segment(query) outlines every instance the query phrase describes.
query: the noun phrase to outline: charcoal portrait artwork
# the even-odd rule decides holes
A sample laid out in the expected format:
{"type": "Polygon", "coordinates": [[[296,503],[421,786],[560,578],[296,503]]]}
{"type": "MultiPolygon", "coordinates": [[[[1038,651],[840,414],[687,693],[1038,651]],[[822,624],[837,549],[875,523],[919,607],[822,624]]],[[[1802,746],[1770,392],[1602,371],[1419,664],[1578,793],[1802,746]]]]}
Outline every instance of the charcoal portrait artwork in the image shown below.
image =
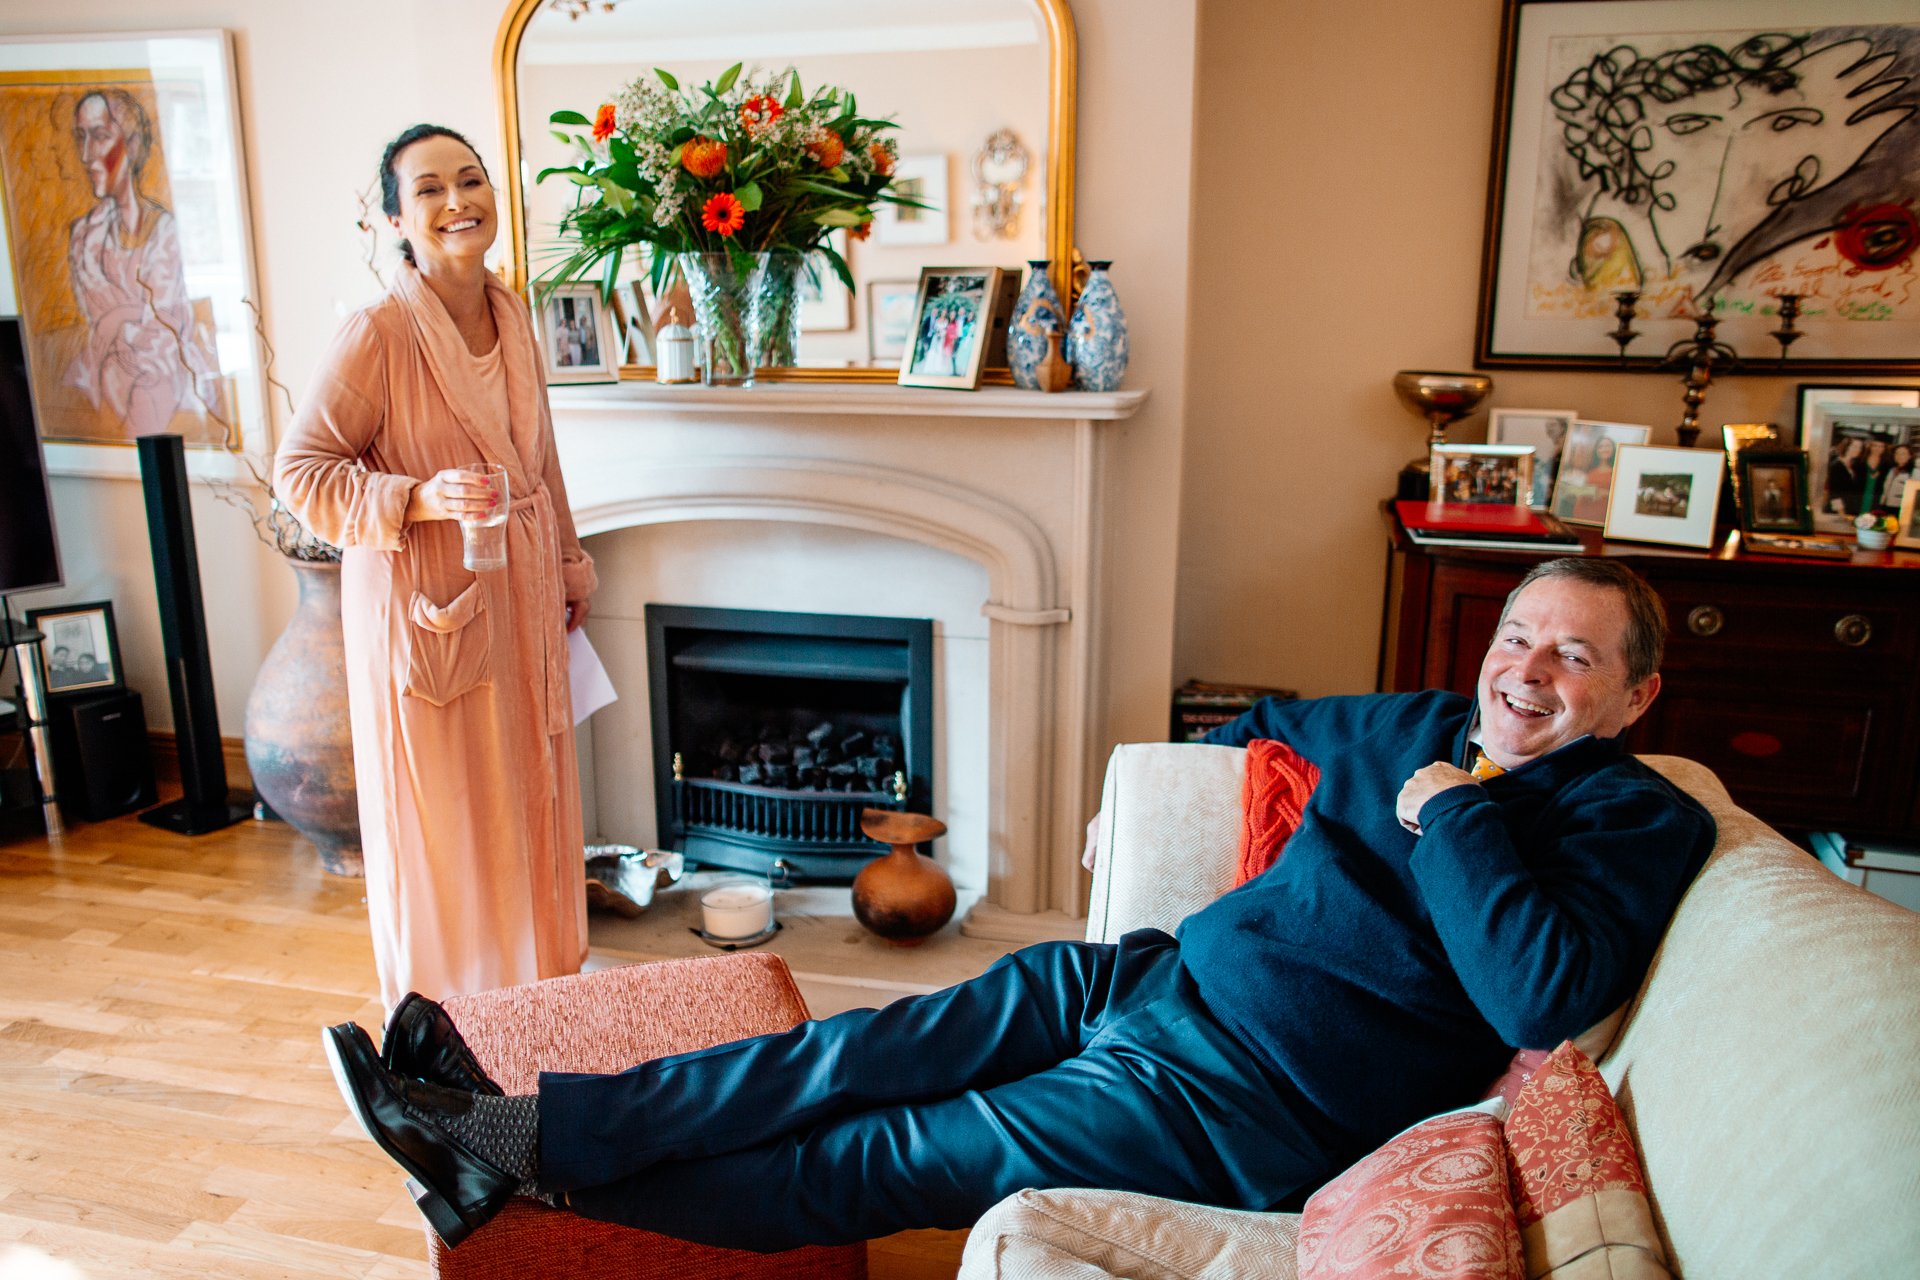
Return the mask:
{"type": "Polygon", "coordinates": [[[190,289],[188,271],[194,240],[174,214],[171,176],[156,119],[195,86],[159,85],[142,73],[103,71],[49,78],[13,72],[0,81],[0,174],[4,175],[7,224],[44,435],[50,440],[126,443],[137,437],[172,431],[197,444],[236,444],[228,393],[216,347],[213,302],[190,289]]]}
{"type": "Polygon", "coordinates": [[[1635,513],[1639,515],[1684,520],[1687,516],[1693,476],[1684,474],[1642,474],[1636,492],[1635,513]]]}
{"type": "MultiPolygon", "coordinates": [[[[1680,24],[1668,31],[1570,33],[1558,15],[1542,18],[1522,57],[1533,72],[1515,82],[1499,250],[1498,313],[1486,341],[1495,349],[1582,354],[1613,350],[1605,338],[1617,290],[1637,291],[1642,320],[1685,320],[1709,304],[1723,321],[1751,320],[1755,338],[1778,325],[1776,294],[1800,294],[1807,341],[1796,358],[1920,360],[1920,139],[1920,24],[1835,24],[1855,6],[1807,4],[1808,25],[1726,30],[1680,24]]],[[[1528,6],[1528,12],[1585,7],[1616,23],[1632,6],[1528,6]]],[[[1710,23],[1737,10],[1702,3],[1695,8],[1710,23]]],[[[1638,356],[1655,356],[1665,330],[1655,327],[1638,356]]]]}

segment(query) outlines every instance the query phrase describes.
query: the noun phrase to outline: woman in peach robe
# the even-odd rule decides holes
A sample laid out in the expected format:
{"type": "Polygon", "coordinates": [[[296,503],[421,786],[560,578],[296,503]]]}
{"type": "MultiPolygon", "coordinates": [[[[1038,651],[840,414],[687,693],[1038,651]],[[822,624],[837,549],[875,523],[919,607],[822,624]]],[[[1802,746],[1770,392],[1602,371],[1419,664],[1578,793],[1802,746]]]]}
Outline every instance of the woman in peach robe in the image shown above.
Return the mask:
{"type": "Polygon", "coordinates": [[[383,1001],[390,1010],[410,989],[440,999],[579,971],[586,947],[582,822],[572,728],[566,631],[583,620],[596,577],[571,525],[527,306],[483,267],[496,227],[493,192],[477,154],[457,134],[422,126],[400,136],[383,162],[384,202],[408,255],[390,292],[342,325],[276,457],[275,492],[309,529],[343,548],[342,611],[368,905],[383,1001]],[[462,567],[461,515],[488,510],[491,492],[458,470],[484,461],[506,467],[510,496],[507,568],[475,574],[462,567]]]}

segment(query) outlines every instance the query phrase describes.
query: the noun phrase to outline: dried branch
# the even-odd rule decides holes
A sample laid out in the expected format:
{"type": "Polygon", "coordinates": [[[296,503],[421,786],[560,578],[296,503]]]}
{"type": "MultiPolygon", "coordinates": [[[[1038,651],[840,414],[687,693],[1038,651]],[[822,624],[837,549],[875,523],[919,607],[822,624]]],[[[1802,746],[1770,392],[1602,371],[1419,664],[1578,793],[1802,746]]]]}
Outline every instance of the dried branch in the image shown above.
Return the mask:
{"type": "Polygon", "coordinates": [[[363,237],[362,259],[364,264],[380,286],[383,291],[387,289],[387,283],[376,264],[379,245],[378,225],[375,220],[375,209],[373,193],[377,180],[365,189],[355,193],[361,212],[355,224],[363,237]]]}

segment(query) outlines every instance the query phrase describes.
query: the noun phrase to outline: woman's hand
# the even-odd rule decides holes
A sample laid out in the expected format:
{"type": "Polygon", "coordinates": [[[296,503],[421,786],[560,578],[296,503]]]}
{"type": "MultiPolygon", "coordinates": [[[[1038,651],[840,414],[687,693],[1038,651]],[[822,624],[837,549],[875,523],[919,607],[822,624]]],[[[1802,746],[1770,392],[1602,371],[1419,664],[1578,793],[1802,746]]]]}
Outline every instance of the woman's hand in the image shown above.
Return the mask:
{"type": "Polygon", "coordinates": [[[590,610],[590,598],[583,598],[578,600],[568,601],[566,605],[566,631],[571,632],[579,628],[585,621],[590,610]]]}
{"type": "Polygon", "coordinates": [[[497,503],[497,495],[480,475],[457,468],[451,468],[442,471],[416,486],[409,501],[405,516],[407,523],[441,520],[477,519],[489,514],[497,503]]]}

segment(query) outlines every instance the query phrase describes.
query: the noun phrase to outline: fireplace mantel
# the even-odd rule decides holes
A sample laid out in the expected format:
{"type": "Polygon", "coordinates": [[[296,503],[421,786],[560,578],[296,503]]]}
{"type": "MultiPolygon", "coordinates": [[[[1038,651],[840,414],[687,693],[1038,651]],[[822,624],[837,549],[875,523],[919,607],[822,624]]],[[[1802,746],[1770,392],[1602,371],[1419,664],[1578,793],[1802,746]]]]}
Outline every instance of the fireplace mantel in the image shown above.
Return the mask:
{"type": "Polygon", "coordinates": [[[1082,826],[1098,801],[1103,733],[1099,712],[1105,622],[1101,609],[1105,427],[1132,416],[1150,394],[1146,390],[1049,394],[997,387],[970,392],[865,384],[773,384],[747,389],[629,383],[551,388],[550,399],[571,509],[581,535],[640,525],[713,520],[794,521],[857,529],[934,546],[972,560],[986,568],[991,593],[982,610],[990,625],[988,886],[962,926],[970,935],[1019,942],[1082,935],[1086,875],[1078,865],[1082,826]]]}

